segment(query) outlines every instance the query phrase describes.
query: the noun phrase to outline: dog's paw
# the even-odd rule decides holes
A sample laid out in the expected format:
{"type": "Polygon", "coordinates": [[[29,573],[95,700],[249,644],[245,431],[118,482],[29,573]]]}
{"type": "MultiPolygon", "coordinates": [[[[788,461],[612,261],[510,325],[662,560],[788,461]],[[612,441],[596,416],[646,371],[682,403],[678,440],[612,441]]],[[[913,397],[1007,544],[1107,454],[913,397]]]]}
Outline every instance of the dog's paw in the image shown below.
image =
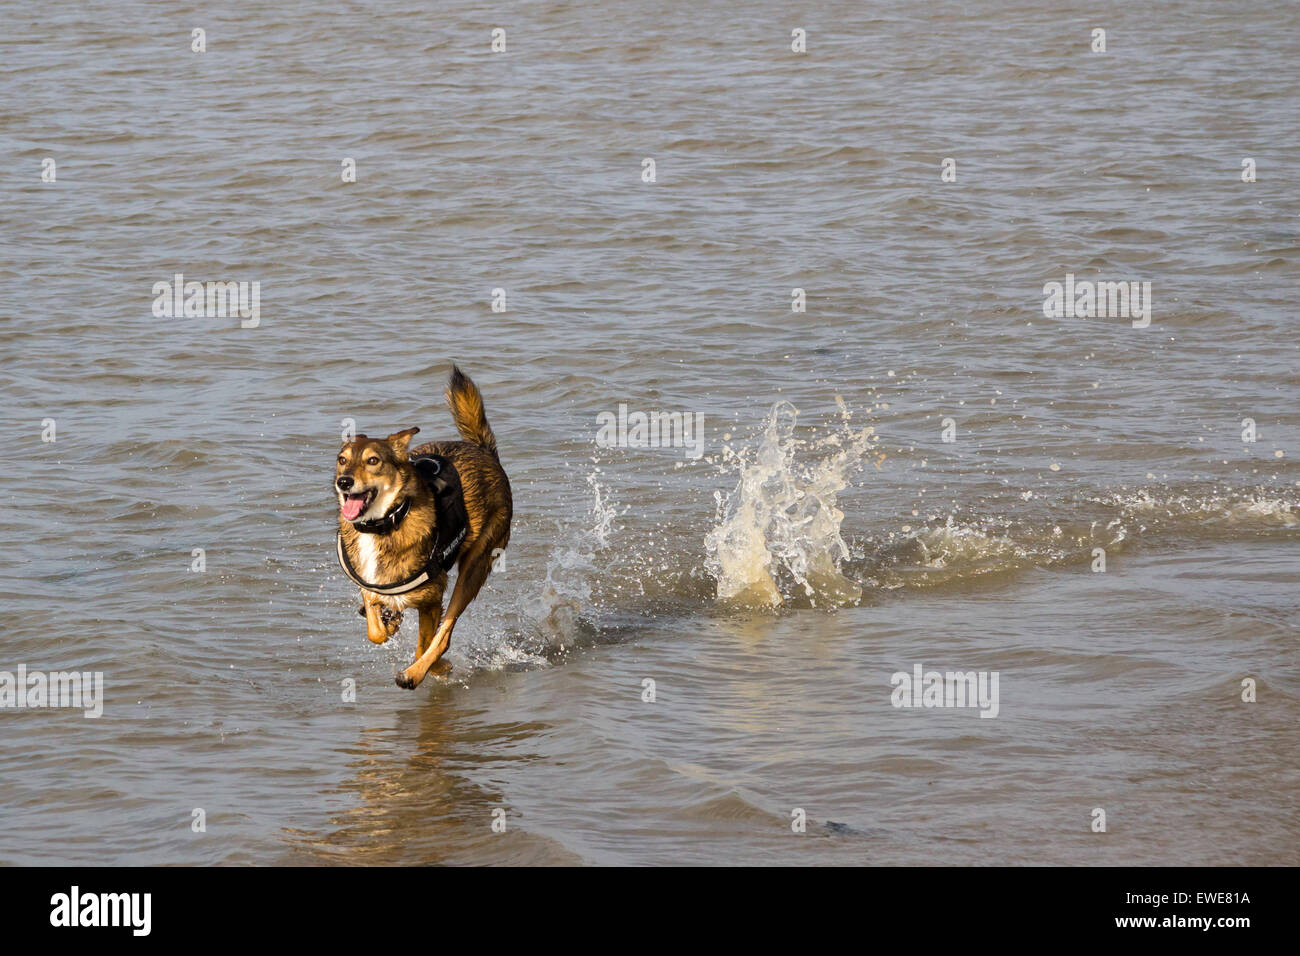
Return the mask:
{"type": "Polygon", "coordinates": [[[390,637],[397,631],[401,624],[403,619],[402,613],[385,606],[381,606],[380,611],[381,620],[385,627],[390,637]]]}
{"type": "Polygon", "coordinates": [[[409,690],[414,689],[418,684],[418,682],[409,677],[405,671],[401,671],[395,677],[395,683],[401,688],[409,690]]]}
{"type": "MultiPolygon", "coordinates": [[[[403,619],[402,613],[382,604],[379,609],[380,620],[384,626],[388,636],[391,637],[399,628],[403,619]]],[[[366,617],[367,613],[364,603],[358,610],[359,616],[366,617]]]]}

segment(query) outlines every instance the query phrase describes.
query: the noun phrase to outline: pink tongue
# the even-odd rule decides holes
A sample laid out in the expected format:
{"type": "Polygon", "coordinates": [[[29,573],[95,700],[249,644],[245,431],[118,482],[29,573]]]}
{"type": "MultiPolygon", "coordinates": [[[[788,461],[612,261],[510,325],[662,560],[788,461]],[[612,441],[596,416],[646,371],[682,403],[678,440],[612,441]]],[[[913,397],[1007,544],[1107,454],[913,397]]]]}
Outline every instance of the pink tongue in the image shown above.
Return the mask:
{"type": "Polygon", "coordinates": [[[352,521],[358,517],[362,511],[365,503],[365,496],[357,496],[353,497],[345,497],[341,505],[341,512],[345,520],[352,521]]]}

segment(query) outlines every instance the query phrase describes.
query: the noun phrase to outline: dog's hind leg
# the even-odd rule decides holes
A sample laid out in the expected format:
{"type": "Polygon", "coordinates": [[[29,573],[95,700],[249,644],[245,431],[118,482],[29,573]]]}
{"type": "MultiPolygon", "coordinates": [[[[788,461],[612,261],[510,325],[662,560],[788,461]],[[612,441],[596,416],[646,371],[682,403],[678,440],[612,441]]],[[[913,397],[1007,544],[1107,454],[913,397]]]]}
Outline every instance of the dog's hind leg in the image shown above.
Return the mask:
{"type": "MultiPolygon", "coordinates": [[[[445,652],[450,642],[451,633],[458,618],[476,597],[492,566],[491,549],[495,536],[480,535],[472,547],[460,559],[456,583],[445,613],[434,634],[428,647],[424,649],[416,661],[396,676],[396,683],[403,688],[412,689],[422,681],[430,668],[445,652]]],[[[423,645],[424,636],[422,627],[421,641],[423,645]]],[[[424,620],[423,613],[420,620],[423,626],[424,620]]]]}
{"type": "Polygon", "coordinates": [[[417,656],[422,656],[432,644],[442,615],[441,602],[431,608],[420,608],[418,622],[419,628],[417,656]]]}

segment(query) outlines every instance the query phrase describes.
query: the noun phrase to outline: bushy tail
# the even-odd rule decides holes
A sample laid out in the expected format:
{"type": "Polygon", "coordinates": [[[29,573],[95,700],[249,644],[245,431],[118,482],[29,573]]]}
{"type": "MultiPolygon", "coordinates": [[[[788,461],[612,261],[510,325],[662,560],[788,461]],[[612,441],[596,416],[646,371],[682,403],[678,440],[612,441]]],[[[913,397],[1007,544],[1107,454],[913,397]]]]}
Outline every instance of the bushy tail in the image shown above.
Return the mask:
{"type": "Polygon", "coordinates": [[[472,380],[453,364],[445,392],[446,400],[457,429],[463,440],[481,446],[499,461],[495,436],[486,418],[481,394],[472,380]]]}

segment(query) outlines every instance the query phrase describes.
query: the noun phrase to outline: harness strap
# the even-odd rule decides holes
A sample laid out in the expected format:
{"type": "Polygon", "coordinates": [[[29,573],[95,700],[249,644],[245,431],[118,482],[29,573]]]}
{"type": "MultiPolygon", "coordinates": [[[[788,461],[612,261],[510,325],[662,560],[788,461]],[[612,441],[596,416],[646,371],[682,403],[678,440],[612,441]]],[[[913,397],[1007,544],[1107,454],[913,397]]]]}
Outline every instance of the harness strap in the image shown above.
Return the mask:
{"type": "Polygon", "coordinates": [[[375,585],[364,581],[352,566],[347,556],[346,548],[340,531],[336,535],[337,553],[340,565],[345,574],[355,583],[362,588],[377,594],[392,596],[407,593],[421,586],[429,580],[429,574],[428,565],[414,576],[399,584],[384,586],[375,585]]]}

